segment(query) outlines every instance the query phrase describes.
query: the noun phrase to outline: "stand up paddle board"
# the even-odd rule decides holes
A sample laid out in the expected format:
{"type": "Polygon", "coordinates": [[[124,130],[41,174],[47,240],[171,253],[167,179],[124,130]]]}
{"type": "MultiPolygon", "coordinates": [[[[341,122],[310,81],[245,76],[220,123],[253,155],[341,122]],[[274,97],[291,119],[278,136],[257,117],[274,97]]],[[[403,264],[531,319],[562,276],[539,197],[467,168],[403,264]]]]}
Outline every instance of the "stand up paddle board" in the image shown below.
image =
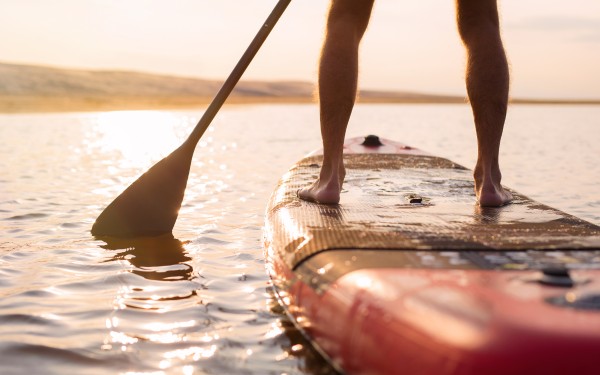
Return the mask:
{"type": "Polygon", "coordinates": [[[321,152],[316,152],[301,160],[283,175],[268,204],[264,236],[267,270],[276,289],[277,297],[291,318],[315,346],[338,370],[351,374],[513,374],[600,374],[600,227],[534,201],[513,191],[514,203],[500,208],[480,208],[475,203],[471,171],[453,162],[400,143],[370,136],[365,139],[350,139],[345,142],[344,157],[347,173],[340,205],[322,205],[297,199],[296,191],[316,180],[322,160],[321,152]]]}

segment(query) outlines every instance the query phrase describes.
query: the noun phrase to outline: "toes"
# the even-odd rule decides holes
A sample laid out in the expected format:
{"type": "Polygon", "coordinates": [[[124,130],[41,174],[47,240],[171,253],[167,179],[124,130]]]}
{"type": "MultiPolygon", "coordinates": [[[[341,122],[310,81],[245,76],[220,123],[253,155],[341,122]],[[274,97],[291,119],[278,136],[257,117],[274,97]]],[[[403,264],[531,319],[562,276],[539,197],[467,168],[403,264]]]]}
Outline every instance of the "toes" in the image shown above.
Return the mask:
{"type": "Polygon", "coordinates": [[[310,193],[311,192],[307,191],[309,189],[303,189],[301,188],[296,191],[296,195],[299,199],[310,202],[314,202],[318,203],[315,199],[310,193]]]}

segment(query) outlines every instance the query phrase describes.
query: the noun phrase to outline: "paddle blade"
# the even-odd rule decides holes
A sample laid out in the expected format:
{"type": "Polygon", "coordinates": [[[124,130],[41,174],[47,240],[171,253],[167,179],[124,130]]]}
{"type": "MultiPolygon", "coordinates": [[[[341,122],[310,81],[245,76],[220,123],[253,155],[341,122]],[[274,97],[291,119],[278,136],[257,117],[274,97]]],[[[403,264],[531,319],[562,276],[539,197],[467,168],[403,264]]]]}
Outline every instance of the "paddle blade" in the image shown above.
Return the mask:
{"type": "Polygon", "coordinates": [[[94,236],[129,237],[148,236],[171,233],[177,218],[182,203],[189,174],[194,148],[185,144],[160,161],[134,182],[113,201],[99,216],[92,227],[91,232],[94,236]]]}

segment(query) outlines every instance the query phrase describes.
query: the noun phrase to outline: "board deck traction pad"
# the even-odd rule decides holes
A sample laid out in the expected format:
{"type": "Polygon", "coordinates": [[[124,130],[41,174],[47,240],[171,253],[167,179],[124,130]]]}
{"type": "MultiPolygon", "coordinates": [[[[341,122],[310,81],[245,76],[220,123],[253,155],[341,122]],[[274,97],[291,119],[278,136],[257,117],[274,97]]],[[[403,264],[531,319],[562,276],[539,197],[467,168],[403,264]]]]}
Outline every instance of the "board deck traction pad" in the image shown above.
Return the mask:
{"type": "Polygon", "coordinates": [[[539,203],[511,190],[514,196],[514,202],[501,208],[482,208],[476,205],[471,171],[449,160],[435,156],[403,154],[367,154],[345,154],[346,177],[340,205],[323,205],[299,200],[297,190],[312,183],[318,176],[322,155],[309,156],[301,160],[282,177],[269,202],[265,230],[267,243],[291,270],[315,254],[330,250],[347,249],[378,251],[378,255],[388,254],[390,263],[406,267],[451,268],[500,269],[537,269],[555,265],[575,269],[600,269],[600,227],[563,212],[539,203]]]}

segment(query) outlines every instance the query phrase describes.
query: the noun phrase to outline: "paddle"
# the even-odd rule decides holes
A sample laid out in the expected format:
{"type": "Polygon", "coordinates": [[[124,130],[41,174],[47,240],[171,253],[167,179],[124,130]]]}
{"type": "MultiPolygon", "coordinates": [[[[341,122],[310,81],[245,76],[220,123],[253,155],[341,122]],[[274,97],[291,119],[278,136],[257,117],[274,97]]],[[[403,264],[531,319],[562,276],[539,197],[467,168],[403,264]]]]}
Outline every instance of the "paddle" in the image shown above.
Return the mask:
{"type": "Polygon", "coordinates": [[[104,210],[98,217],[92,227],[91,232],[94,236],[131,237],[164,234],[172,231],[180,210],[186,187],[193,155],[196,145],[258,51],[291,0],[279,0],[275,7],[211,103],[186,141],[178,148],[151,168],[134,182],[111,203],[104,210]]]}

